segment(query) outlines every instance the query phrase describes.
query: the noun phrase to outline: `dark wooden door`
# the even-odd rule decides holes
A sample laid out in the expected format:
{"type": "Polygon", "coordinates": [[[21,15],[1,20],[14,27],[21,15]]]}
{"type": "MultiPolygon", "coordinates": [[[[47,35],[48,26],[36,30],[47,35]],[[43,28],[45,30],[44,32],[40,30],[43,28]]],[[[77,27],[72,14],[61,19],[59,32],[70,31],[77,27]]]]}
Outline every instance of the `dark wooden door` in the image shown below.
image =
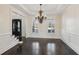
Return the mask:
{"type": "Polygon", "coordinates": [[[12,35],[14,35],[18,38],[20,38],[22,34],[21,31],[22,33],[22,28],[21,30],[22,26],[21,22],[22,24],[21,19],[13,19],[12,22],[12,35]]]}

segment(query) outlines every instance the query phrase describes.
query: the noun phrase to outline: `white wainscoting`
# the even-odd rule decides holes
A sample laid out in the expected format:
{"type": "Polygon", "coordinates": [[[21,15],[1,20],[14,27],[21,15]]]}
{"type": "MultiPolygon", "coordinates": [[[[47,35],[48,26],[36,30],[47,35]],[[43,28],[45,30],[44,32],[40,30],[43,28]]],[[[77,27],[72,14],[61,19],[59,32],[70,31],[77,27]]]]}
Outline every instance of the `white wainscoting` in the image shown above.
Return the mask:
{"type": "Polygon", "coordinates": [[[62,34],[62,40],[69,46],[78,54],[79,54],[79,35],[77,34],[69,33],[65,32],[63,33],[62,34]]]}
{"type": "Polygon", "coordinates": [[[18,42],[18,38],[17,40],[13,35],[12,37],[10,33],[3,33],[5,34],[0,34],[0,54],[4,53],[6,51],[11,48],[17,44],[18,44],[19,40],[18,42]]]}

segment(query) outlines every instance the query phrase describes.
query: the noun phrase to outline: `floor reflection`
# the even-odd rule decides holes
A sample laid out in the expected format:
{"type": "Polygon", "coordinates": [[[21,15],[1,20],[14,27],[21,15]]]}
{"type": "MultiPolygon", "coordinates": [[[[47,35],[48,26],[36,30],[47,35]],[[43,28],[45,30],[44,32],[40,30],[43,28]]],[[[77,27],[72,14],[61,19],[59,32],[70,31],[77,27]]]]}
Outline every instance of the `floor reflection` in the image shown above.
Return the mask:
{"type": "Polygon", "coordinates": [[[39,54],[39,42],[33,42],[32,45],[32,54],[37,55],[39,54]]]}
{"type": "Polygon", "coordinates": [[[48,43],[47,46],[47,53],[48,55],[52,55],[56,54],[56,48],[55,43],[48,43]]]}
{"type": "Polygon", "coordinates": [[[12,48],[4,53],[2,54],[5,55],[76,55],[76,53],[69,47],[63,42],[59,39],[45,39],[37,38],[39,39],[35,38],[30,38],[22,40],[24,41],[22,45],[20,45],[20,44],[12,48]]]}

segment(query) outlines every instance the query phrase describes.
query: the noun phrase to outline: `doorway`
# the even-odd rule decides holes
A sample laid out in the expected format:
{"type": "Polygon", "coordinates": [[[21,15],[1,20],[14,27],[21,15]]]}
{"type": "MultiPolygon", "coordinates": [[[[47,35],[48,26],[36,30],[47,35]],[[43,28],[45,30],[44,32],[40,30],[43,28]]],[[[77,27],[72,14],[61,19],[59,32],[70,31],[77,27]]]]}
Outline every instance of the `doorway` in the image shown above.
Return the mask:
{"type": "Polygon", "coordinates": [[[12,35],[16,35],[14,36],[16,37],[20,40],[18,41],[21,41],[22,33],[22,23],[21,19],[13,19],[12,22],[12,35]]]}

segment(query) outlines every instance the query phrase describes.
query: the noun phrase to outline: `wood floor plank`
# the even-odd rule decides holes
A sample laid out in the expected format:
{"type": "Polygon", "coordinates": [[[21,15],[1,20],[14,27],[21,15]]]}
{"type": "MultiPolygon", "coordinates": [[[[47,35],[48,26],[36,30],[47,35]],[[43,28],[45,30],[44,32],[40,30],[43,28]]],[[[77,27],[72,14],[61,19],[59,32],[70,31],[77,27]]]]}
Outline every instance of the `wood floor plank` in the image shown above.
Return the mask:
{"type": "Polygon", "coordinates": [[[23,42],[24,43],[20,45],[20,44],[17,45],[12,48],[1,55],[77,55],[77,53],[76,53],[69,47],[63,42],[59,39],[56,39],[52,38],[54,39],[44,38],[29,38],[25,39],[24,37],[23,42]]]}

